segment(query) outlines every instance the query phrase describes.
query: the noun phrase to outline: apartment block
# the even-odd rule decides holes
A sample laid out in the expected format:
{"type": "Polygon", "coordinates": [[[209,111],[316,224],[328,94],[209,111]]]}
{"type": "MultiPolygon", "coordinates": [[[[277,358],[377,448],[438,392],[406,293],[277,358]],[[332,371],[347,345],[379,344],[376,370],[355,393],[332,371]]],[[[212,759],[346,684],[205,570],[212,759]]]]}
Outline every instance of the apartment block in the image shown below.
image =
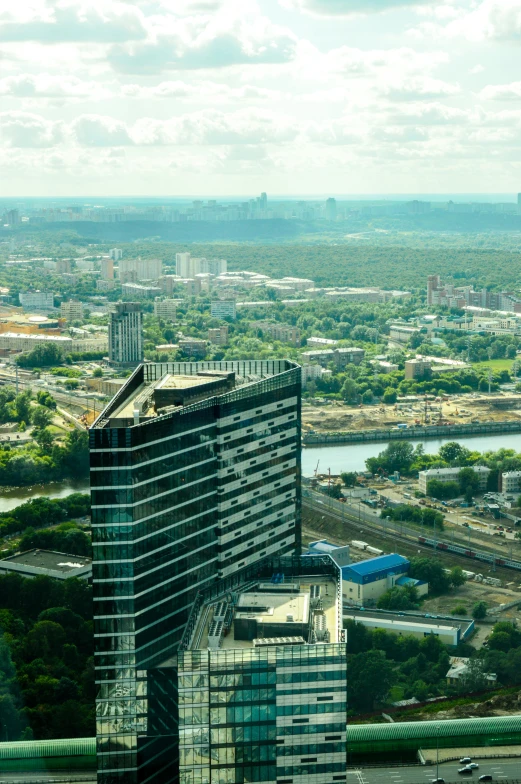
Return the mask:
{"type": "Polygon", "coordinates": [[[236,302],[234,299],[230,299],[211,301],[211,317],[219,319],[228,319],[236,320],[236,302]]]}
{"type": "Polygon", "coordinates": [[[318,363],[325,366],[332,361],[337,367],[344,367],[348,364],[354,364],[359,365],[362,361],[365,355],[365,350],[357,347],[343,348],[327,349],[304,352],[300,355],[305,363],[318,363]]]}
{"type": "Polygon", "coordinates": [[[114,257],[110,257],[103,257],[100,262],[101,274],[101,280],[114,280],[114,257]]]}
{"type": "Polygon", "coordinates": [[[217,328],[209,328],[208,333],[208,338],[210,342],[215,345],[224,346],[228,344],[228,328],[227,324],[217,328]]]}
{"type": "Polygon", "coordinates": [[[71,299],[70,301],[62,302],[60,306],[60,315],[69,322],[74,321],[83,321],[84,309],[83,303],[71,299]]]}
{"type": "Polygon", "coordinates": [[[157,280],[161,277],[163,264],[162,260],[158,259],[139,259],[120,259],[119,264],[119,275],[121,283],[157,280]]]}
{"type": "Polygon", "coordinates": [[[173,299],[164,299],[156,298],[154,305],[154,314],[159,318],[166,321],[175,322],[176,320],[176,315],[177,301],[173,299]]]}
{"type": "Polygon", "coordinates": [[[141,306],[137,303],[121,303],[116,303],[110,316],[108,336],[109,359],[112,363],[120,365],[135,365],[143,361],[143,315],[141,311],[141,306]]]}
{"type": "Polygon", "coordinates": [[[38,290],[34,291],[19,292],[19,300],[21,305],[25,310],[44,311],[52,310],[54,307],[54,296],[52,292],[48,292],[38,290]]]}
{"type": "MultiPolygon", "coordinates": [[[[435,468],[419,472],[419,490],[427,495],[428,489],[428,483],[433,480],[441,482],[457,482],[461,467],[452,467],[448,468],[435,468]]],[[[490,468],[483,466],[472,466],[473,470],[479,479],[481,490],[485,490],[487,485],[487,480],[490,473],[490,468]]]]}
{"type": "Polygon", "coordinates": [[[300,347],[301,339],[300,329],[290,325],[274,322],[262,321],[250,323],[250,328],[261,330],[264,334],[275,340],[290,344],[295,347],[300,347]]]}

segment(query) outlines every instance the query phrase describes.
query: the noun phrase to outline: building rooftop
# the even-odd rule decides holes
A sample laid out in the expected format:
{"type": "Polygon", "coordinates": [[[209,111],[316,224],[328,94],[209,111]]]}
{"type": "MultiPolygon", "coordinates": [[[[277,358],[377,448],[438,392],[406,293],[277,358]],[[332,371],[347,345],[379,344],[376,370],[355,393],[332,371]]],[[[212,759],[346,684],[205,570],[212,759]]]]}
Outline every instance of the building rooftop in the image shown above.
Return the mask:
{"type": "Polygon", "coordinates": [[[84,556],[73,555],[52,551],[34,549],[0,560],[0,573],[15,572],[27,577],[42,575],[51,576],[60,579],[65,579],[69,577],[80,577],[86,579],[92,575],[92,559],[84,556]]]}
{"type": "Polygon", "coordinates": [[[366,576],[384,570],[399,567],[404,567],[409,565],[409,560],[398,554],[389,554],[380,556],[364,561],[352,564],[347,568],[361,577],[366,576]]]}

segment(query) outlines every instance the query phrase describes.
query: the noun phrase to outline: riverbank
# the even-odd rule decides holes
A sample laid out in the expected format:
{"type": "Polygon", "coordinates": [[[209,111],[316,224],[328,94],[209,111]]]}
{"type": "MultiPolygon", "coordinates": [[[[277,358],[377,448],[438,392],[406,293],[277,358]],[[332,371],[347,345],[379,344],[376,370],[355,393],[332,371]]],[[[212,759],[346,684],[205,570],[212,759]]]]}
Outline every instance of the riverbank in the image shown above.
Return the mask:
{"type": "Polygon", "coordinates": [[[28,486],[18,487],[0,487],[0,513],[6,512],[27,501],[40,497],[47,497],[51,499],[63,498],[74,493],[90,493],[90,483],[88,477],[87,479],[73,480],[72,479],[28,486]]]}
{"type": "Polygon", "coordinates": [[[372,441],[377,442],[396,440],[432,439],[450,437],[457,440],[460,435],[491,435],[521,433],[521,420],[511,421],[455,424],[443,426],[438,425],[416,426],[403,428],[376,429],[353,431],[344,431],[333,433],[303,433],[302,441],[304,446],[356,443],[372,441]]]}

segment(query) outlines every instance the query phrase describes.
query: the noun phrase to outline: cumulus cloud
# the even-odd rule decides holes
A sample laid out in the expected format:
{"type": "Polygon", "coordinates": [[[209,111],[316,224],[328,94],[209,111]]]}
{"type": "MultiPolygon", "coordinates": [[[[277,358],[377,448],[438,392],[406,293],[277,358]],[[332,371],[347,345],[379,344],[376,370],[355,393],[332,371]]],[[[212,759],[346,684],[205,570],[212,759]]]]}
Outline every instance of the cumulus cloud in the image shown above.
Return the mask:
{"type": "Polygon", "coordinates": [[[327,16],[346,16],[356,14],[368,14],[388,11],[399,8],[415,7],[427,4],[431,0],[280,0],[282,5],[289,8],[296,9],[316,15],[327,16]]]}
{"type": "Polygon", "coordinates": [[[0,95],[21,98],[74,98],[78,99],[107,97],[111,92],[95,82],[86,82],[74,76],[43,74],[20,74],[0,79],[0,95]]]}
{"type": "Polygon", "coordinates": [[[180,98],[218,102],[249,99],[274,100],[279,100],[283,95],[280,91],[259,87],[255,85],[243,85],[239,87],[233,87],[227,84],[207,81],[192,84],[179,80],[162,82],[154,86],[143,86],[136,84],[127,84],[121,88],[123,95],[133,98],[145,99],[180,98]]]}
{"type": "Polygon", "coordinates": [[[124,123],[111,118],[95,115],[84,115],[75,120],[72,126],[72,131],[75,138],[80,145],[91,147],[107,147],[127,145],[131,145],[134,143],[124,123]]]}
{"type": "Polygon", "coordinates": [[[406,78],[401,81],[384,84],[380,87],[381,94],[390,99],[399,101],[430,100],[454,95],[460,92],[461,88],[458,84],[451,84],[441,80],[428,77],[416,77],[406,78]]]}
{"type": "Polygon", "coordinates": [[[62,141],[63,136],[61,123],[49,121],[40,116],[19,111],[0,113],[0,138],[4,144],[10,147],[29,148],[42,148],[51,147],[62,141]]]}
{"type": "Polygon", "coordinates": [[[130,4],[108,0],[97,0],[97,2],[76,2],[72,0],[61,0],[61,2],[23,3],[18,7],[14,6],[0,16],[0,39],[4,42],[38,41],[43,43],[54,44],[64,42],[86,42],[111,43],[145,38],[147,33],[142,13],[130,4]]]}
{"type": "Polygon", "coordinates": [[[521,100],[521,82],[514,82],[509,84],[495,85],[488,85],[480,91],[479,97],[484,100],[491,101],[516,101],[521,100]]]}
{"type": "Polygon", "coordinates": [[[461,37],[473,42],[490,41],[509,41],[521,44],[521,0],[484,0],[481,3],[470,9],[461,7],[454,19],[445,24],[436,22],[425,22],[410,32],[426,37],[444,37],[448,38],[461,37]]]}

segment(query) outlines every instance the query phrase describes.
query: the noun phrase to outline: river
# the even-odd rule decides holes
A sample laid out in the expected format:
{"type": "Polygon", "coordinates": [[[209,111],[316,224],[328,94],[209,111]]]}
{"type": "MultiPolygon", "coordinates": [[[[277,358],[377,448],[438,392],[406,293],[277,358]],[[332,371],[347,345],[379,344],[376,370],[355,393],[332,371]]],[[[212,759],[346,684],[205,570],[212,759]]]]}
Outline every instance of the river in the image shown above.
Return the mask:
{"type": "MultiPolygon", "coordinates": [[[[319,461],[319,472],[325,473],[330,469],[332,474],[338,474],[343,471],[361,471],[365,469],[365,459],[374,456],[387,447],[388,441],[327,446],[307,447],[302,450],[302,471],[304,476],[312,476],[319,461]]],[[[66,481],[33,486],[0,490],[0,512],[6,512],[30,499],[45,496],[52,498],[61,498],[76,492],[88,493],[90,489],[88,480],[66,481]]],[[[503,448],[511,448],[521,452],[521,434],[509,434],[502,436],[470,436],[457,438],[414,440],[410,442],[415,446],[422,442],[426,453],[436,453],[442,444],[455,440],[470,449],[482,452],[503,448]]]]}
{"type": "MultiPolygon", "coordinates": [[[[327,473],[329,468],[332,474],[338,474],[343,471],[360,471],[365,470],[365,460],[370,457],[377,456],[390,442],[365,442],[342,445],[307,447],[302,450],[302,474],[308,477],[313,475],[319,460],[319,473],[327,473]]],[[[454,440],[471,450],[480,452],[495,451],[501,448],[511,448],[521,453],[521,434],[508,434],[489,436],[470,436],[417,440],[410,440],[414,447],[419,443],[423,444],[426,453],[436,453],[443,444],[454,440]]],[[[402,443],[400,440],[393,443],[402,443]]]]}
{"type": "Polygon", "coordinates": [[[65,480],[62,482],[55,482],[46,484],[6,489],[2,488],[0,491],[0,512],[6,512],[19,505],[31,499],[46,496],[50,498],[62,498],[77,492],[86,493],[90,493],[90,486],[88,478],[81,480],[65,480]]]}

